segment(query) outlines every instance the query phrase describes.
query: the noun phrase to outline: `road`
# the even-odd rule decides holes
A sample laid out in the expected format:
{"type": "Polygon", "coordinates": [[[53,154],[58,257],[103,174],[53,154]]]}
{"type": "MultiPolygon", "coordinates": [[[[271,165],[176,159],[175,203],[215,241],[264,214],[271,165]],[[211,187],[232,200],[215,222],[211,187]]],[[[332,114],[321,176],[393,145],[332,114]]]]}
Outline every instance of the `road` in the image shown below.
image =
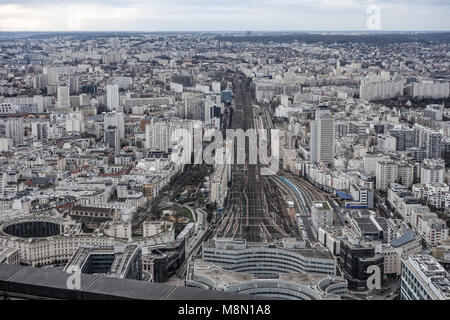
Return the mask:
{"type": "Polygon", "coordinates": [[[202,239],[208,229],[209,225],[207,221],[207,212],[206,212],[201,209],[195,209],[195,214],[197,218],[195,222],[195,227],[194,235],[186,239],[186,257],[190,257],[193,253],[192,250],[199,245],[200,245],[199,240],[202,239]]]}

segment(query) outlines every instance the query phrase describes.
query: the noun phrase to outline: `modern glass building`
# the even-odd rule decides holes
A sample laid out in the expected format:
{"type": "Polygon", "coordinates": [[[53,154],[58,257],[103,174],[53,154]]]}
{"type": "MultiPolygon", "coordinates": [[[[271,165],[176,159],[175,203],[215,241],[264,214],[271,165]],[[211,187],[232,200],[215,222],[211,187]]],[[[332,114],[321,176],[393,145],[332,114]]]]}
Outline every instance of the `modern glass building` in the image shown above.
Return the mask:
{"type": "Polygon", "coordinates": [[[429,255],[418,255],[420,254],[411,256],[406,259],[402,260],[401,291],[401,300],[450,300],[450,275],[439,263],[435,258],[429,255]]]}

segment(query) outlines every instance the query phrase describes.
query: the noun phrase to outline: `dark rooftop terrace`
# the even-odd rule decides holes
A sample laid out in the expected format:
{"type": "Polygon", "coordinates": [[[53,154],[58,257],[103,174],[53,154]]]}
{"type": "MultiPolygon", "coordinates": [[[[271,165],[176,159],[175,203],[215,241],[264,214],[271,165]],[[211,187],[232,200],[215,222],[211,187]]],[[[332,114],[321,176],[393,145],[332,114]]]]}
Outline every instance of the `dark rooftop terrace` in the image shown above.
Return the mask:
{"type": "Polygon", "coordinates": [[[38,268],[6,264],[0,264],[0,295],[6,295],[33,298],[62,299],[75,300],[127,300],[131,299],[146,300],[250,300],[263,299],[258,297],[254,296],[222,292],[160,283],[152,283],[134,280],[112,278],[108,277],[88,274],[81,274],[81,290],[72,290],[68,289],[66,283],[70,275],[62,270],[38,268]]]}

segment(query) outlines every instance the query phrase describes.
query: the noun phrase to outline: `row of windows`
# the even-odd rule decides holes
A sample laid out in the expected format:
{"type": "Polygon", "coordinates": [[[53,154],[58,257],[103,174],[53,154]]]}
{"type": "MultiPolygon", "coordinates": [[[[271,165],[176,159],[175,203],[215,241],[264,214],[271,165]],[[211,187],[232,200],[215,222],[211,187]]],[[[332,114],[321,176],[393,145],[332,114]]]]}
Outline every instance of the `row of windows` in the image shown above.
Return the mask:
{"type": "Polygon", "coordinates": [[[412,273],[409,269],[410,268],[403,268],[402,278],[402,282],[401,284],[410,297],[419,297],[421,301],[422,300],[430,300],[431,296],[426,292],[420,282],[412,273]],[[410,288],[412,288],[412,292],[411,290],[410,288]]]}
{"type": "Polygon", "coordinates": [[[229,266],[231,265],[224,266],[222,263],[222,265],[225,269],[232,270],[238,272],[245,272],[256,273],[261,272],[261,270],[273,272],[287,272],[285,273],[292,272],[309,272],[330,274],[334,274],[335,271],[334,266],[332,268],[310,267],[307,268],[296,265],[288,264],[289,263],[283,264],[279,264],[279,265],[271,263],[259,263],[261,262],[251,264],[251,262],[247,262],[249,263],[229,266]]]}
{"type": "Polygon", "coordinates": [[[284,258],[292,258],[298,260],[307,260],[312,262],[323,263],[326,261],[332,261],[327,259],[320,259],[304,257],[303,255],[294,254],[287,251],[249,251],[237,253],[232,252],[220,251],[203,250],[203,254],[221,256],[227,256],[231,258],[244,257],[248,257],[255,256],[262,257],[284,258]]]}
{"type": "Polygon", "coordinates": [[[251,256],[247,258],[241,258],[237,259],[235,258],[231,262],[229,258],[223,257],[212,256],[204,253],[203,258],[204,260],[210,262],[219,262],[230,264],[243,264],[251,262],[270,262],[275,264],[280,263],[290,263],[293,265],[297,266],[299,265],[305,267],[315,267],[330,268],[334,268],[335,264],[332,260],[328,261],[318,262],[314,261],[294,260],[287,257],[279,257],[276,259],[264,255],[260,256],[251,256]]]}

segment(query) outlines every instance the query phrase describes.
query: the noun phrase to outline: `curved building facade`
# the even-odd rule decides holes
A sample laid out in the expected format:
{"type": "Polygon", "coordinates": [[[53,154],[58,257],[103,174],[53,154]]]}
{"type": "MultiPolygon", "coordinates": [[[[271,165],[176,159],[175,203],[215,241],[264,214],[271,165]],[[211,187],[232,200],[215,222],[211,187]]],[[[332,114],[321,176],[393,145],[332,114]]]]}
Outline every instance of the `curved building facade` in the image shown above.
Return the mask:
{"type": "Polygon", "coordinates": [[[12,220],[0,226],[0,246],[18,249],[20,252],[20,263],[33,266],[41,266],[67,262],[78,248],[82,246],[113,246],[119,244],[156,245],[170,242],[174,240],[174,229],[172,224],[161,232],[148,237],[134,238],[131,239],[121,238],[99,234],[83,234],[73,221],[67,220],[61,218],[45,217],[28,217],[12,220]]]}
{"type": "Polygon", "coordinates": [[[39,238],[50,237],[58,235],[64,232],[64,226],[58,219],[46,218],[38,219],[40,218],[28,218],[9,222],[2,225],[1,232],[8,235],[15,237],[26,238],[39,238]]]}
{"type": "Polygon", "coordinates": [[[188,271],[186,285],[199,288],[243,294],[285,299],[300,300],[339,300],[341,295],[347,294],[347,282],[341,277],[337,277],[326,275],[295,273],[276,274],[260,276],[226,270],[215,265],[201,260],[196,260],[188,271]]]}
{"type": "Polygon", "coordinates": [[[250,246],[243,240],[235,240],[215,239],[203,244],[202,257],[205,262],[210,262],[227,270],[258,275],[259,274],[278,273],[307,273],[331,275],[336,275],[336,261],[329,252],[312,249],[296,248],[287,248],[279,246],[250,246]]]}

